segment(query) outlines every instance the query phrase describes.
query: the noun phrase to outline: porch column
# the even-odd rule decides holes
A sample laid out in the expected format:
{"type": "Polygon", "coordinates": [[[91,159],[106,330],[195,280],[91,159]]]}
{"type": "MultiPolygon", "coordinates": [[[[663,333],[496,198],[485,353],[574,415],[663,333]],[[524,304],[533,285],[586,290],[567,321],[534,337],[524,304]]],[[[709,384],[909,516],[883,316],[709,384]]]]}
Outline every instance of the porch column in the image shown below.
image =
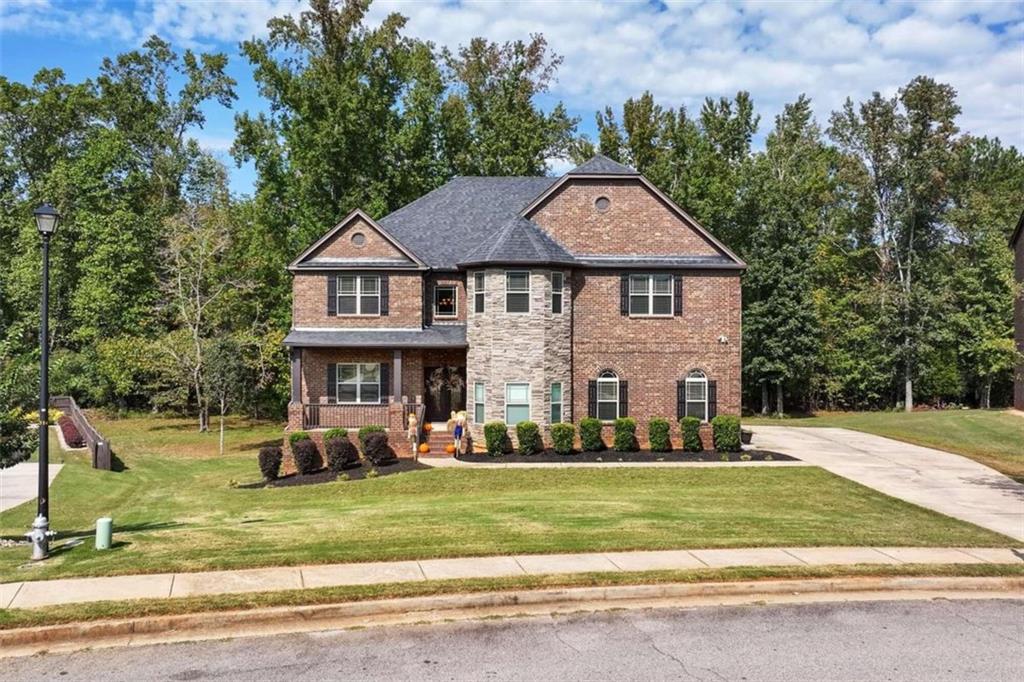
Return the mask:
{"type": "Polygon", "coordinates": [[[398,402],[402,401],[402,350],[396,348],[393,352],[392,381],[392,400],[398,402]]]}
{"type": "Polygon", "coordinates": [[[290,350],[291,390],[290,402],[294,403],[301,403],[301,348],[292,347],[290,350]]]}

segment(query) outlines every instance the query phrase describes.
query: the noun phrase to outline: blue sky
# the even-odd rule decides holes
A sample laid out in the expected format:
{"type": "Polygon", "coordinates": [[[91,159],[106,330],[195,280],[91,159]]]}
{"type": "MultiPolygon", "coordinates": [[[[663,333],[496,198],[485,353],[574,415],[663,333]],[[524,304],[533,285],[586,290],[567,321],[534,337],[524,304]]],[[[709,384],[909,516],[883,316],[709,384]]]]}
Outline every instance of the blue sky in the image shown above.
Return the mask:
{"type": "MultiPolygon", "coordinates": [[[[581,130],[593,133],[593,112],[607,104],[619,107],[626,98],[650,89],[661,104],[697,109],[705,96],[732,96],[740,89],[751,91],[765,131],[782,105],[803,92],[812,97],[820,122],[848,96],[858,101],[876,90],[889,94],[922,72],[952,84],[959,92],[962,128],[975,134],[995,136],[1024,148],[1024,2],[939,0],[929,2],[740,0],[725,2],[594,2],[579,0],[553,0],[542,2],[443,2],[378,0],[371,9],[370,22],[377,22],[392,10],[408,16],[407,33],[452,48],[478,35],[502,42],[541,32],[564,61],[547,103],[561,99],[572,113],[582,117],[581,130]]],[[[236,110],[259,110],[265,106],[255,89],[248,64],[238,53],[238,41],[264,34],[267,18],[302,10],[299,0],[78,0],[4,0],[0,7],[0,72],[8,78],[27,81],[41,67],[61,67],[72,81],[96,75],[102,57],[137,47],[154,32],[178,47],[227,52],[230,74],[238,81],[236,110]]],[[[233,112],[214,105],[207,108],[208,122],[196,138],[232,168],[232,186],[238,193],[252,191],[252,168],[237,169],[226,152],[233,137],[233,112]]],[[[551,159],[552,172],[565,169],[566,161],[551,159]]]]}

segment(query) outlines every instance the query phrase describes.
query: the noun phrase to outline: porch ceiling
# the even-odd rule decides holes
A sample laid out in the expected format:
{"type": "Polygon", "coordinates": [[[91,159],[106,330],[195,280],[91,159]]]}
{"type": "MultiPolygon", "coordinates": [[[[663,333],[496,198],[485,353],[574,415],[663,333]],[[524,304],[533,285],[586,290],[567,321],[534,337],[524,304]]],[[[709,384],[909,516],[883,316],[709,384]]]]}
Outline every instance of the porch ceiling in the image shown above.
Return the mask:
{"type": "Polygon", "coordinates": [[[284,345],[290,347],[345,347],[368,348],[463,348],[467,346],[465,325],[439,325],[420,329],[397,330],[393,329],[365,330],[327,329],[292,329],[284,340],[284,345]]]}

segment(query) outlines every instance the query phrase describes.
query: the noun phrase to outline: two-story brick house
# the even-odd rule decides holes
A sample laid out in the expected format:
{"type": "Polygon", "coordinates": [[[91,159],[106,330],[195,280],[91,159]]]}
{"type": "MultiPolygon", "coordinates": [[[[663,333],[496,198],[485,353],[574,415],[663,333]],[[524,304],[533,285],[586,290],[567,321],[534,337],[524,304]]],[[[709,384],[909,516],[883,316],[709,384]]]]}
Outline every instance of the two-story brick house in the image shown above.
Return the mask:
{"type": "Polygon", "coordinates": [[[293,274],[293,327],[285,341],[293,357],[289,430],[384,424],[396,435],[403,434],[410,404],[423,403],[426,421],[445,422],[451,410],[467,410],[474,439],[480,444],[485,421],[536,421],[546,433],[551,423],[593,416],[610,422],[619,416],[635,416],[643,440],[648,418],[694,414],[707,421],[717,413],[739,414],[741,395],[741,277],[745,263],[637,172],[600,155],[560,177],[459,177],[377,221],[360,211],[351,213],[288,266],[293,274]]]}

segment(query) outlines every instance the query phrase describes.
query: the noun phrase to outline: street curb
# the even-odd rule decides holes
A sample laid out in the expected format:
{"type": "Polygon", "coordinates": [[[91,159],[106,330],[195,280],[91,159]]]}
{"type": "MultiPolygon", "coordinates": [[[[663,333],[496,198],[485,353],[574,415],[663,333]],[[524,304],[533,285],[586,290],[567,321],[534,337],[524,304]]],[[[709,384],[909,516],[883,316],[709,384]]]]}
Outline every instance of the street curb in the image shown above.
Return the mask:
{"type": "Polygon", "coordinates": [[[861,577],[851,578],[809,579],[646,585],[500,591],[353,602],[120,619],[0,631],[0,658],[95,648],[270,635],[402,624],[417,624],[490,617],[509,617],[623,609],[820,602],[951,598],[972,599],[987,598],[1024,599],[1024,578],[980,577],[861,577]]]}

